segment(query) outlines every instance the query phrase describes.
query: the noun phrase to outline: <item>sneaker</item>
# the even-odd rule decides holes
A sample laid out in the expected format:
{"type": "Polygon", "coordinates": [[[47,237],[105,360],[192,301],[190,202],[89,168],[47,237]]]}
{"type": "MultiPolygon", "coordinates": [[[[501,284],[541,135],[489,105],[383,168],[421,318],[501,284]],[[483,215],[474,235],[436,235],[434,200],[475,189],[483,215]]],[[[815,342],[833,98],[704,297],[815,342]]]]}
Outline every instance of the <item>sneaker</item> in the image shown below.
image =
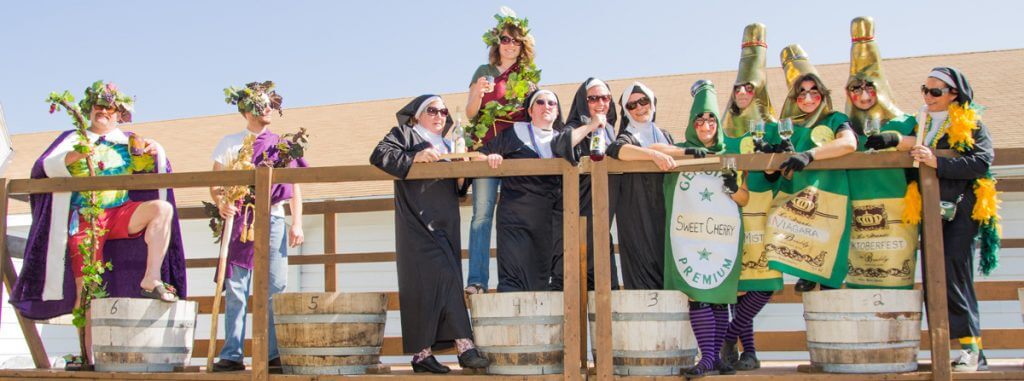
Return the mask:
{"type": "Polygon", "coordinates": [[[739,354],[737,348],[737,344],[736,340],[731,342],[724,342],[720,354],[721,361],[722,361],[728,364],[735,364],[739,359],[739,354]]]}
{"type": "Polygon", "coordinates": [[[212,372],[221,372],[244,371],[246,368],[244,363],[225,359],[220,359],[218,362],[214,363],[212,372]]]}
{"type": "Polygon", "coordinates": [[[739,371],[746,371],[750,370],[759,369],[761,366],[760,362],[757,358],[755,352],[744,351],[740,356],[738,361],[734,365],[735,369],[739,371]]]}
{"type": "Polygon", "coordinates": [[[953,372],[973,372],[981,370],[981,358],[980,353],[969,349],[963,349],[958,359],[951,363],[953,372]]]}

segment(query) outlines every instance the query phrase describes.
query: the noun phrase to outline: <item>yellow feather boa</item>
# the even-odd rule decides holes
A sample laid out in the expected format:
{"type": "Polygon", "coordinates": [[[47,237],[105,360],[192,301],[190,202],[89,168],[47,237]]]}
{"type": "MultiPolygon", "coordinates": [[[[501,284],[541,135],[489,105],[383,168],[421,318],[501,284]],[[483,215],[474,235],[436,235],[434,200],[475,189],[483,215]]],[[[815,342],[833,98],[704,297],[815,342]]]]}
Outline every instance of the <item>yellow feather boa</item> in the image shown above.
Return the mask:
{"type": "Polygon", "coordinates": [[[962,147],[969,149],[974,146],[973,132],[977,127],[977,115],[975,109],[969,106],[962,106],[955,102],[949,106],[948,114],[949,126],[946,132],[949,138],[950,146],[959,151],[958,147],[962,147]]]}
{"type": "Polygon", "coordinates": [[[904,208],[902,216],[903,222],[907,224],[916,225],[920,223],[922,214],[922,197],[919,190],[917,181],[912,181],[908,184],[904,199],[904,208]]]}

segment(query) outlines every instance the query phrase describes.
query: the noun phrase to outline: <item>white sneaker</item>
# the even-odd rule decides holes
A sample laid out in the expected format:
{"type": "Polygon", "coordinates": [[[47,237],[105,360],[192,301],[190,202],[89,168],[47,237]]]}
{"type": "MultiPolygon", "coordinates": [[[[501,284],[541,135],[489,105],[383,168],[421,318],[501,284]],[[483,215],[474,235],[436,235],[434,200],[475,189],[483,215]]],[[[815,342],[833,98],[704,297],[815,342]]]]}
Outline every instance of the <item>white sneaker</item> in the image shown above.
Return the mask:
{"type": "Polygon", "coordinates": [[[975,352],[969,349],[963,349],[958,360],[952,362],[952,370],[955,372],[971,372],[988,370],[987,361],[984,360],[980,352],[975,352]]]}

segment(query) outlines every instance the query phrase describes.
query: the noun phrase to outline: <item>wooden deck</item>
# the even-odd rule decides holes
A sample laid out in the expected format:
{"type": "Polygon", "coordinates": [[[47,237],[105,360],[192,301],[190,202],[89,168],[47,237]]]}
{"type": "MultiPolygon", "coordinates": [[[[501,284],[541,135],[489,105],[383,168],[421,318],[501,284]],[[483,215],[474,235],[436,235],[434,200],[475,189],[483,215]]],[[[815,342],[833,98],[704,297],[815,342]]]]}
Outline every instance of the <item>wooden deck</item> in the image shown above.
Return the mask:
{"type": "MultiPolygon", "coordinates": [[[[932,375],[929,363],[922,363],[918,371],[898,374],[854,374],[850,375],[817,373],[811,372],[806,362],[786,361],[765,361],[761,369],[728,376],[709,375],[703,378],[718,381],[738,380],[749,381],[793,381],[816,380],[859,381],[888,380],[932,380],[932,375]]],[[[0,370],[0,380],[20,379],[41,380],[173,380],[220,381],[249,380],[252,376],[249,371],[216,374],[201,372],[161,373],[70,372],[57,370],[27,369],[23,370],[0,370]]],[[[269,380],[292,381],[326,381],[330,380],[363,381],[443,380],[472,381],[554,381],[563,379],[562,375],[524,376],[511,376],[472,374],[464,374],[452,364],[447,364],[453,367],[453,371],[447,375],[415,374],[406,366],[396,366],[391,373],[374,375],[342,376],[271,375],[269,380]]],[[[953,380],[1024,380],[1024,359],[990,359],[990,370],[976,373],[953,373],[953,380]]],[[[682,376],[645,377],[641,376],[616,376],[615,380],[632,381],[643,381],[682,380],[682,376]]],[[[586,379],[597,380],[596,375],[590,374],[586,379]]]]}

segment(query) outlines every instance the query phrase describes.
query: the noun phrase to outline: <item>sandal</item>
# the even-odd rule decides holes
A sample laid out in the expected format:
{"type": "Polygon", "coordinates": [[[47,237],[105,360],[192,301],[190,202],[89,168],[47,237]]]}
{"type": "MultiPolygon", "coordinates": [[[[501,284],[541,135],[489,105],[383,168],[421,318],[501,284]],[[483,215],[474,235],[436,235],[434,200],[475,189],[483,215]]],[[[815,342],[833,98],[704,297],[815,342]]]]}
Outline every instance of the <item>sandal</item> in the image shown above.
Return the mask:
{"type": "Polygon", "coordinates": [[[174,287],[163,282],[162,284],[158,285],[151,290],[141,289],[141,295],[143,298],[147,298],[159,300],[163,302],[172,303],[179,300],[174,287]]]}
{"type": "Polygon", "coordinates": [[[83,371],[83,359],[80,355],[69,354],[62,357],[65,361],[64,371],[83,371]]]}
{"type": "Polygon", "coordinates": [[[482,285],[474,283],[475,284],[471,284],[465,288],[465,292],[467,295],[482,294],[486,293],[486,290],[482,285]]]}

